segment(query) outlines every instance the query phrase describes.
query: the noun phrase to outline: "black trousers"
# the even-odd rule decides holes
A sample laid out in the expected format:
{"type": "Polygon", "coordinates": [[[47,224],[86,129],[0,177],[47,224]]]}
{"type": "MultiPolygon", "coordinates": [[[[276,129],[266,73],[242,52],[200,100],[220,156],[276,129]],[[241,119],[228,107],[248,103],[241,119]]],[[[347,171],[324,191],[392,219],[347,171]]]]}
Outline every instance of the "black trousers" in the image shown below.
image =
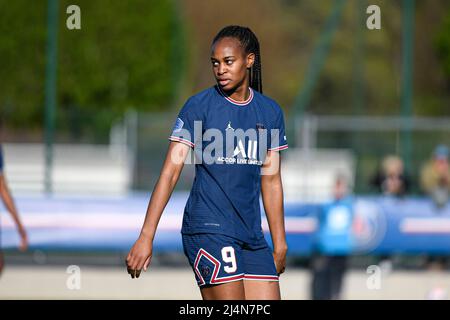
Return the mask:
{"type": "Polygon", "coordinates": [[[311,299],[316,300],[336,300],[340,299],[343,280],[347,267],[347,256],[332,256],[314,255],[311,260],[311,266],[310,266],[312,274],[311,291],[311,299]]]}

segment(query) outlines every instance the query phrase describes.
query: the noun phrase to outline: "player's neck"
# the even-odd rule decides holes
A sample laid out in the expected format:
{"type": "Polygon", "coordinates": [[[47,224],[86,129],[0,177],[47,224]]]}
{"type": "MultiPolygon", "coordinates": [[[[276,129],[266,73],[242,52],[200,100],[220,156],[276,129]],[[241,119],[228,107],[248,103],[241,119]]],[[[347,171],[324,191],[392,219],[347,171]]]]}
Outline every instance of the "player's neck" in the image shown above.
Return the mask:
{"type": "Polygon", "coordinates": [[[243,85],[231,91],[224,91],[225,94],[230,98],[235,101],[239,102],[243,102],[248,100],[250,96],[250,90],[248,85],[243,85]]]}

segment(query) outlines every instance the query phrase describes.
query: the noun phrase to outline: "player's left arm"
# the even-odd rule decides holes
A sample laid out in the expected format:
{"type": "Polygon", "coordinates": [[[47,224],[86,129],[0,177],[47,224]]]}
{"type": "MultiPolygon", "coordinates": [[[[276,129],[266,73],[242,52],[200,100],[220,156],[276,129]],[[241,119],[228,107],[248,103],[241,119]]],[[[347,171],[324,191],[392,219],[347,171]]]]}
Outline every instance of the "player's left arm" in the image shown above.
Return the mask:
{"type": "Polygon", "coordinates": [[[0,172],[0,196],[4,203],[6,208],[11,215],[13,219],[16,224],[21,238],[21,242],[20,249],[22,250],[26,250],[28,246],[28,242],[27,235],[25,229],[22,224],[17,210],[12,197],[9,191],[7,184],[6,179],[2,172],[0,172]]]}
{"type": "Polygon", "coordinates": [[[281,176],[281,166],[280,153],[276,151],[268,151],[266,159],[262,169],[261,184],[261,191],[263,203],[270,231],[274,250],[273,254],[276,267],[279,274],[284,272],[286,261],[287,246],[285,232],[284,217],[283,190],[281,176]]]}

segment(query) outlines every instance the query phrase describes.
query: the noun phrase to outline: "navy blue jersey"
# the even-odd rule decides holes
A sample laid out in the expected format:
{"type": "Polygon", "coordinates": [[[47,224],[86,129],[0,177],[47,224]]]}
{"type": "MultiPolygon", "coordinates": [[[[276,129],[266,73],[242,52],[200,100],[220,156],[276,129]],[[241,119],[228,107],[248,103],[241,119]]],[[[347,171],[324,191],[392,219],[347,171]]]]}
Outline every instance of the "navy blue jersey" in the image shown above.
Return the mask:
{"type": "Polygon", "coordinates": [[[261,176],[261,168],[268,150],[279,151],[288,148],[285,132],[283,112],[279,105],[273,100],[251,89],[248,101],[238,102],[225,95],[218,86],[213,86],[189,98],[179,113],[169,139],[187,144],[194,149],[196,174],[184,212],[182,234],[207,233],[221,233],[249,243],[257,243],[262,238],[260,202],[261,176]]]}

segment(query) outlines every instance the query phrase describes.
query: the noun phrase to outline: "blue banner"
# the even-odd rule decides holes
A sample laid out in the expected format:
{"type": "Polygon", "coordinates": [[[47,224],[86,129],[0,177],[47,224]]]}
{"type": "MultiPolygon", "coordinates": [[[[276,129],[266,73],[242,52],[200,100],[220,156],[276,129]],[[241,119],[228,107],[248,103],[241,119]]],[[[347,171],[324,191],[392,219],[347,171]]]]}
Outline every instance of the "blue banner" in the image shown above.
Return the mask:
{"type": "MultiPolygon", "coordinates": [[[[93,197],[36,197],[16,196],[16,203],[22,220],[27,230],[30,243],[30,249],[79,251],[104,250],[119,250],[128,251],[138,236],[145,217],[149,195],[135,194],[123,198],[93,197]]],[[[356,197],[353,203],[352,240],[350,252],[358,254],[375,254],[398,253],[417,254],[421,253],[450,254],[450,204],[440,210],[427,198],[413,198],[397,199],[381,197],[356,197]]],[[[289,250],[288,255],[309,255],[316,248],[318,231],[320,226],[319,216],[325,206],[332,209],[332,204],[317,204],[285,203],[286,234],[289,250]]],[[[154,248],[159,251],[182,251],[181,237],[180,233],[183,209],[188,197],[188,193],[174,193],[163,214],[155,239],[154,248]]],[[[1,208],[2,227],[1,238],[2,249],[15,249],[19,243],[19,238],[14,224],[5,209],[1,208]]],[[[270,244],[270,236],[267,222],[263,214],[263,229],[270,244]]]]}

